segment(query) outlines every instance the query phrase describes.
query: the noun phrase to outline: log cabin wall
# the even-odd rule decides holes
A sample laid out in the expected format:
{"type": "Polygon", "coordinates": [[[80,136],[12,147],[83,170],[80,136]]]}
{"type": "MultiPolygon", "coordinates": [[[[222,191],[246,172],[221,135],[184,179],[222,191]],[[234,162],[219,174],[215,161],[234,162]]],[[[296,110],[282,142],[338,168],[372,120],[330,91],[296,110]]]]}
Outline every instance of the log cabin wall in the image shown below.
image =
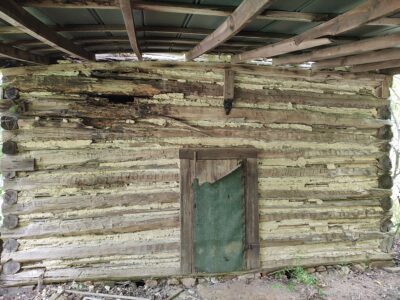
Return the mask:
{"type": "Polygon", "coordinates": [[[228,116],[224,113],[223,100],[224,64],[143,62],[137,63],[116,63],[68,64],[41,67],[27,67],[4,70],[4,82],[19,91],[15,101],[3,100],[3,139],[12,150],[2,160],[4,187],[8,192],[3,205],[5,221],[0,234],[4,242],[1,257],[3,271],[0,280],[4,285],[33,284],[41,278],[46,282],[73,280],[95,280],[180,275],[180,238],[179,149],[183,147],[254,147],[258,149],[258,184],[260,225],[260,268],[267,271],[294,265],[329,265],[347,262],[388,261],[387,230],[390,213],[390,163],[387,156],[391,135],[387,120],[390,116],[387,100],[389,79],[383,75],[295,71],[253,66],[234,66],[235,86],[233,108],[228,116]]]}

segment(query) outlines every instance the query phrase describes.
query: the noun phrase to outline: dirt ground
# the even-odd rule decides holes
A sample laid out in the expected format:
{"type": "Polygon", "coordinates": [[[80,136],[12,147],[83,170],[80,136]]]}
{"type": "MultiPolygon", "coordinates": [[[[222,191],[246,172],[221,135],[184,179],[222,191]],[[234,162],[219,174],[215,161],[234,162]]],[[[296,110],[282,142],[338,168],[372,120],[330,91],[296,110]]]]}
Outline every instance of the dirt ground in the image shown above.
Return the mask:
{"type": "Polygon", "coordinates": [[[370,269],[361,264],[334,266],[322,266],[305,270],[316,279],[316,283],[308,285],[304,283],[299,283],[287,272],[265,276],[261,274],[242,275],[238,277],[222,278],[192,278],[161,280],[156,280],[94,283],[90,282],[78,283],[74,282],[60,285],[37,286],[24,288],[15,288],[7,291],[8,295],[4,295],[6,291],[0,289],[0,300],[16,299],[21,300],[31,299],[40,300],[44,299],[53,300],[94,300],[117,299],[134,299],[122,297],[137,297],[141,300],[149,299],[154,300],[171,299],[180,300],[266,300],[315,299],[338,300],[342,299],[357,300],[400,299],[400,240],[395,247],[397,267],[386,269],[370,269]]]}

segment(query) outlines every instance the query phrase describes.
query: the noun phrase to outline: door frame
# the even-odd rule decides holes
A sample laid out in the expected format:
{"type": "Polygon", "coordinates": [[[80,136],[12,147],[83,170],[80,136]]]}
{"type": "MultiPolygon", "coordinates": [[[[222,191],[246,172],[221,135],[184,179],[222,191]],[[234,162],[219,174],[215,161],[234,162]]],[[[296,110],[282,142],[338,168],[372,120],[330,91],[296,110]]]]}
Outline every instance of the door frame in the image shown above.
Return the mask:
{"type": "Polygon", "coordinates": [[[243,162],[244,173],[245,217],[245,258],[246,270],[256,270],[260,268],[259,218],[258,197],[257,150],[253,148],[183,148],[179,150],[180,166],[180,192],[181,196],[180,207],[181,239],[181,274],[195,274],[194,265],[194,204],[192,183],[196,162],[198,160],[218,160],[241,159],[243,162]]]}

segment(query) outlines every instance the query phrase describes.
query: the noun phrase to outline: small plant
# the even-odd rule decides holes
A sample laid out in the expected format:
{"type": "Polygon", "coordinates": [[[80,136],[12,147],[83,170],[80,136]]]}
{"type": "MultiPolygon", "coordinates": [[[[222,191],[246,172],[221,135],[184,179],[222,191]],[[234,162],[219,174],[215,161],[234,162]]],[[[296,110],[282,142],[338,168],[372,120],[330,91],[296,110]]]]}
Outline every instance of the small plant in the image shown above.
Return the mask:
{"type": "Polygon", "coordinates": [[[291,278],[292,278],[299,283],[304,284],[308,286],[312,286],[317,284],[317,282],[316,278],[312,275],[307,273],[302,267],[298,266],[295,267],[295,268],[291,270],[291,278]]]}

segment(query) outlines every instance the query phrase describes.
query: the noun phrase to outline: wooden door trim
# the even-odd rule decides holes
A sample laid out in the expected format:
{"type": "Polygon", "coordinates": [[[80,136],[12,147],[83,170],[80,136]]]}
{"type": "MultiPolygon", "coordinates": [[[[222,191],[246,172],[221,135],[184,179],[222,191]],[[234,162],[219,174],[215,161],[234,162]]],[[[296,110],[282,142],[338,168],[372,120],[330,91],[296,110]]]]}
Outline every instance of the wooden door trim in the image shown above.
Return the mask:
{"type": "Polygon", "coordinates": [[[181,272],[184,274],[190,274],[195,273],[194,266],[194,204],[192,184],[193,180],[193,171],[195,160],[210,160],[241,159],[244,161],[245,187],[245,254],[246,270],[258,270],[260,265],[259,226],[258,193],[257,154],[257,150],[253,148],[184,148],[179,151],[180,164],[181,218],[181,272]]]}

